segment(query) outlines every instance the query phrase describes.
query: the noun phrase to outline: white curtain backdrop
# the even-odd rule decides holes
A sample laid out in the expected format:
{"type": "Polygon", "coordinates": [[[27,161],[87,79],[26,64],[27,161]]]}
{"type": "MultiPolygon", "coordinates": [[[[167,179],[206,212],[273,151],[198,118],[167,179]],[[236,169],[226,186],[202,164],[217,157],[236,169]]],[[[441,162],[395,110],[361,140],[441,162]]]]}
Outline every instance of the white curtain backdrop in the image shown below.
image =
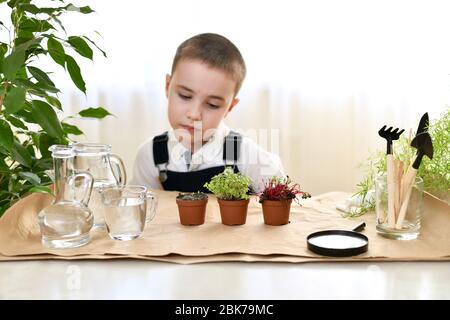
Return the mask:
{"type": "Polygon", "coordinates": [[[91,36],[108,52],[107,60],[97,53],[93,63],[84,59],[81,66],[88,90],[87,95],[79,94],[67,75],[57,72],[57,84],[64,89],[61,97],[68,116],[86,107],[103,106],[116,116],[101,121],[91,120],[75,121],[87,134],[79,140],[112,144],[114,152],[123,158],[130,174],[137,148],[147,137],[163,132],[168,126],[164,88],[165,74],[169,72],[176,47],[184,40],[198,33],[215,32],[226,36],[240,48],[248,67],[248,76],[239,95],[241,102],[225,121],[228,125],[251,134],[267,149],[279,154],[288,174],[306,190],[314,194],[335,190],[354,191],[364,172],[357,166],[375,149],[385,150],[385,143],[377,134],[378,129],[385,124],[414,130],[421,115],[428,110],[432,119],[438,117],[448,107],[450,62],[450,1],[421,1],[336,1],[262,0],[256,1],[168,0],[148,1],[138,0],[118,1],[92,0],[73,2],[78,5],[90,5],[97,13],[89,15],[70,14],[66,19],[69,35],[83,33],[91,36]],[[93,30],[100,31],[102,38],[96,35],[93,30]]]}

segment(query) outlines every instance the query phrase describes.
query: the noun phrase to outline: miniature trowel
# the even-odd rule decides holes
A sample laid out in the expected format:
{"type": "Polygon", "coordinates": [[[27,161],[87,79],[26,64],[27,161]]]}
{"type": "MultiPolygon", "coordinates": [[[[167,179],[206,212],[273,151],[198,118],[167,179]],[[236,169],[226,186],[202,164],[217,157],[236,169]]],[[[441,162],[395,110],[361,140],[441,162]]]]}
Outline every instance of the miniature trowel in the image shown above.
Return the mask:
{"type": "Polygon", "coordinates": [[[406,213],[409,202],[410,197],[412,188],[419,168],[422,160],[425,155],[432,159],[433,157],[433,146],[432,142],[431,137],[427,131],[428,123],[428,116],[426,113],[422,118],[421,122],[422,126],[422,130],[420,133],[421,126],[419,123],[419,128],[417,133],[411,143],[411,146],[417,149],[417,155],[410,168],[409,167],[406,175],[405,175],[402,188],[403,192],[402,202],[399,215],[395,227],[397,229],[401,229],[406,213]]]}

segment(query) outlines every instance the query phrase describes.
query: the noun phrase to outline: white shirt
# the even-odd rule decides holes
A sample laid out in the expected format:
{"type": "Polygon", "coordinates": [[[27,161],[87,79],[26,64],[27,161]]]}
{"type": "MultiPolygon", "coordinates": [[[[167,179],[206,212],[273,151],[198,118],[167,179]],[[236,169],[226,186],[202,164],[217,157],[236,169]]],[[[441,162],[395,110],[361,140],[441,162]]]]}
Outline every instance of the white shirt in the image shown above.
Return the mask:
{"type": "MultiPolygon", "coordinates": [[[[173,130],[169,130],[168,135],[168,142],[169,160],[167,166],[159,165],[161,169],[165,169],[169,171],[182,172],[196,171],[218,166],[222,166],[226,164],[223,158],[223,151],[224,139],[229,133],[231,129],[222,123],[217,129],[213,136],[196,152],[191,157],[191,162],[187,166],[186,155],[190,154],[190,150],[184,147],[176,138],[173,130]]],[[[248,137],[242,135],[240,154],[237,164],[240,173],[249,177],[252,181],[252,189],[257,193],[262,191],[264,183],[273,176],[285,176],[284,169],[278,156],[263,149],[248,137]]],[[[159,169],[154,165],[153,152],[153,136],[141,144],[138,150],[134,165],[133,172],[132,184],[144,185],[152,189],[164,189],[159,180],[159,169]]]]}

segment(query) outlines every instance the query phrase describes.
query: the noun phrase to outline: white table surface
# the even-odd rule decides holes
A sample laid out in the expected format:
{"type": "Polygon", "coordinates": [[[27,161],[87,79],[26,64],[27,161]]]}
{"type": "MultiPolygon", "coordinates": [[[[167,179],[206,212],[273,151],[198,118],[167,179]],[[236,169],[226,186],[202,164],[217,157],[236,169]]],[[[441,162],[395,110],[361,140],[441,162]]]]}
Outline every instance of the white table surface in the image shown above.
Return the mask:
{"type": "Polygon", "coordinates": [[[43,260],[33,261],[0,262],[0,299],[174,299],[315,299],[450,299],[450,262],[395,262],[307,263],[301,264],[279,263],[245,263],[241,262],[211,263],[184,265],[159,262],[135,260],[115,260],[101,261],[87,260],[69,261],[43,260]]]}

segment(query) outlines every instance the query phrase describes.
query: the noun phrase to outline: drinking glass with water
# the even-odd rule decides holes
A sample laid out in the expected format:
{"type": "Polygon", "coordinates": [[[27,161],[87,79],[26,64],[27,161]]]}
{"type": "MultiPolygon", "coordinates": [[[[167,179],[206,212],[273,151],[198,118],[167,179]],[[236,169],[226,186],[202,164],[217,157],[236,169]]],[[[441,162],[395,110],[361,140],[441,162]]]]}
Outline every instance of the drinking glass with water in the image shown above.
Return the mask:
{"type": "Polygon", "coordinates": [[[114,186],[103,189],[101,195],[103,204],[105,208],[104,213],[105,224],[109,235],[112,239],[119,240],[132,240],[138,238],[142,235],[146,222],[150,222],[156,214],[157,200],[156,196],[144,186],[134,185],[126,185],[124,186],[114,186]]]}

